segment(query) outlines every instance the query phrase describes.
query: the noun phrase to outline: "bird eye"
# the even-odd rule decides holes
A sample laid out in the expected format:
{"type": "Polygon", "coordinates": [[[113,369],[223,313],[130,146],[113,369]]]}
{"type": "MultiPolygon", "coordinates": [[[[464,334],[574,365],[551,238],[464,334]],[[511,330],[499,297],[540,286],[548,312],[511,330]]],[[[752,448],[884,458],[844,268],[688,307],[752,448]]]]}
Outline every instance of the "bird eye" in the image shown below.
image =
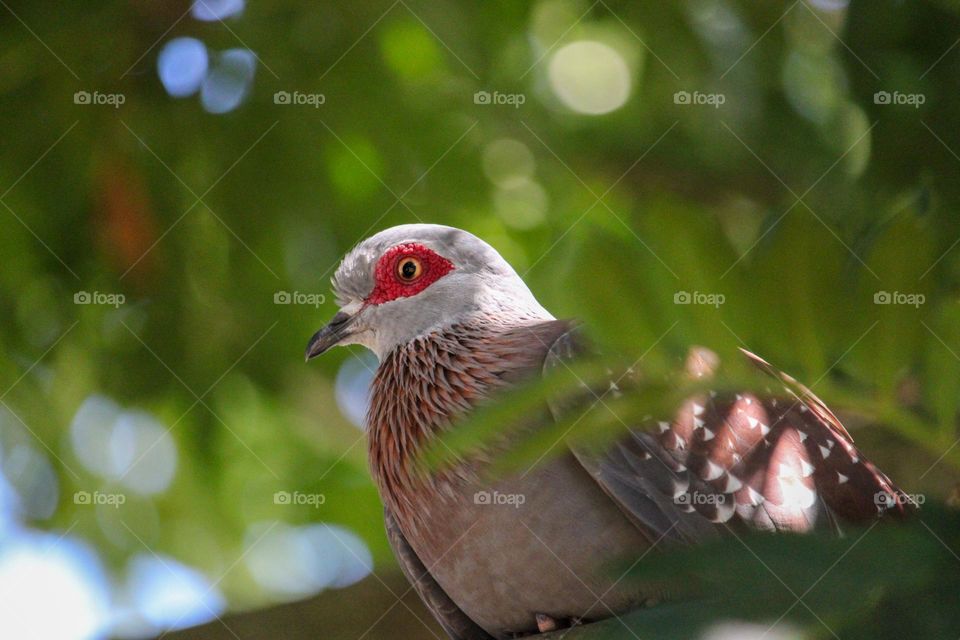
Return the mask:
{"type": "Polygon", "coordinates": [[[397,268],[397,275],[402,281],[411,282],[417,279],[422,273],[423,269],[420,260],[414,257],[405,257],[399,261],[397,268]]]}

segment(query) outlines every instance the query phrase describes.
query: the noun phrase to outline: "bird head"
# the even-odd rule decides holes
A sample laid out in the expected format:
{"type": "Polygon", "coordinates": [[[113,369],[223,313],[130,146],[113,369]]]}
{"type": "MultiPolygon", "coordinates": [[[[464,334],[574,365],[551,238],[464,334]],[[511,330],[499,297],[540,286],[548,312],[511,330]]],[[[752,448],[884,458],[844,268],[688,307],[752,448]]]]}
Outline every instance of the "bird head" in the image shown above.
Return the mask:
{"type": "Polygon", "coordinates": [[[411,224],[388,228],[361,242],[345,256],[332,279],[339,310],[325,327],[319,330],[308,343],[306,354],[308,360],[338,345],[360,344],[370,349],[381,359],[394,348],[418,337],[458,323],[477,321],[508,322],[525,319],[548,319],[552,317],[536,300],[520,277],[493,247],[470,233],[456,228],[429,224],[411,224]]]}

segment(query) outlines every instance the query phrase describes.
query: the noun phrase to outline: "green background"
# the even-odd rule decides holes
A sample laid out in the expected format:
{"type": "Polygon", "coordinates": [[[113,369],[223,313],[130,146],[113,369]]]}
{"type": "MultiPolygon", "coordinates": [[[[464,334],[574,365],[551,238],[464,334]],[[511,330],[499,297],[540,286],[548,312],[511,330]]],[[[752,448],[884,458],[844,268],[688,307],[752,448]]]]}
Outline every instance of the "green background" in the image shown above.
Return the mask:
{"type": "MultiPolygon", "coordinates": [[[[362,433],[345,415],[335,395],[335,377],[346,362],[359,374],[374,363],[357,348],[340,349],[304,366],[305,342],[335,311],[327,280],[346,249],[379,229],[415,221],[459,225],[496,246],[556,317],[580,317],[607,351],[662,372],[676,366],[690,344],[707,344],[730,361],[739,345],[761,354],[846,412],[860,446],[906,489],[934,503],[949,499],[958,476],[957,408],[960,403],[960,127],[960,17],[950,1],[688,2],[362,2],[345,4],[251,0],[241,15],[202,23],[184,2],[33,3],[4,0],[0,19],[0,467],[21,505],[9,512],[5,543],[41,530],[83,541],[96,553],[116,599],[132,556],[158,553],[205,573],[230,609],[251,609],[308,594],[281,593],[257,580],[246,555],[267,525],[284,530],[323,522],[354,532],[370,550],[378,575],[396,571],[382,531],[379,501],[367,471],[362,433]],[[141,493],[86,463],[111,445],[149,449],[152,441],[110,445],[112,418],[93,418],[108,434],[78,444],[72,434],[79,410],[92,396],[159,426],[177,461],[163,490],[141,493]],[[211,53],[249,48],[257,58],[243,103],[223,115],[208,112],[196,95],[174,100],[157,77],[157,56],[169,41],[184,36],[199,38],[211,53]],[[76,491],[125,495],[120,508],[76,504],[76,491]],[[322,506],[275,504],[277,491],[323,494],[322,506]],[[75,304],[77,292],[123,294],[122,305],[75,304]],[[323,304],[274,304],[278,291],[327,296],[323,304]],[[120,106],[75,103],[77,91],[124,96],[120,106]],[[276,92],[322,95],[322,105],[276,103],[276,92]],[[674,304],[678,291],[712,296],[723,304],[674,304]],[[475,93],[499,94],[506,104],[484,104],[475,93]]],[[[943,574],[958,575],[955,521],[909,530],[943,574]]],[[[894,578],[881,576],[876,589],[880,600],[894,578]]],[[[934,583],[910,584],[906,599],[934,583]]],[[[839,612],[830,626],[854,625],[839,612]]],[[[831,637],[814,620],[811,633],[831,637]]],[[[411,633],[430,634],[414,620],[411,633]]]]}

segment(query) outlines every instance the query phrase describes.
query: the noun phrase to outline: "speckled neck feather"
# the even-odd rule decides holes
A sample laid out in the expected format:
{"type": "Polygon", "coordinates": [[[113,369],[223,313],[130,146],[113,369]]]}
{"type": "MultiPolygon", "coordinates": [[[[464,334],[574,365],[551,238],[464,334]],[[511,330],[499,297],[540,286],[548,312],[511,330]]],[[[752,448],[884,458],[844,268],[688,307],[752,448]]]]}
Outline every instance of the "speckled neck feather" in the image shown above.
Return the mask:
{"type": "Polygon", "coordinates": [[[429,514],[431,503],[437,507],[437,499],[450,495],[451,483],[471,473],[465,465],[454,472],[424,477],[415,471],[416,456],[428,439],[449,426],[455,419],[499,387],[516,381],[528,372],[539,369],[550,343],[568,325],[564,322],[524,319],[508,323],[490,319],[485,321],[457,324],[415,339],[390,351],[380,364],[373,382],[371,402],[367,420],[370,465],[383,500],[400,521],[416,526],[429,514]]]}

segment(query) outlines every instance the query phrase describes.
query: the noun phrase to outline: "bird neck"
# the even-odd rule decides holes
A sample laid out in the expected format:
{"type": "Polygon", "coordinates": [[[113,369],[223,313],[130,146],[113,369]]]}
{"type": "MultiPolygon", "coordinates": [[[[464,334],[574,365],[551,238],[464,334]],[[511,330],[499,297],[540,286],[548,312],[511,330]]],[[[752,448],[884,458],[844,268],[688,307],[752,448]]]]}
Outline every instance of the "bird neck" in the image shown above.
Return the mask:
{"type": "Polygon", "coordinates": [[[417,457],[428,441],[451,426],[456,419],[495,390],[541,368],[544,356],[563,322],[526,318],[510,323],[494,320],[458,324],[417,338],[390,351],[381,361],[373,382],[370,407],[367,420],[369,456],[372,472],[384,502],[401,522],[424,514],[425,504],[438,504],[437,495],[449,495],[451,486],[471,474],[471,466],[467,461],[446,473],[426,475],[417,471],[417,457]]]}

